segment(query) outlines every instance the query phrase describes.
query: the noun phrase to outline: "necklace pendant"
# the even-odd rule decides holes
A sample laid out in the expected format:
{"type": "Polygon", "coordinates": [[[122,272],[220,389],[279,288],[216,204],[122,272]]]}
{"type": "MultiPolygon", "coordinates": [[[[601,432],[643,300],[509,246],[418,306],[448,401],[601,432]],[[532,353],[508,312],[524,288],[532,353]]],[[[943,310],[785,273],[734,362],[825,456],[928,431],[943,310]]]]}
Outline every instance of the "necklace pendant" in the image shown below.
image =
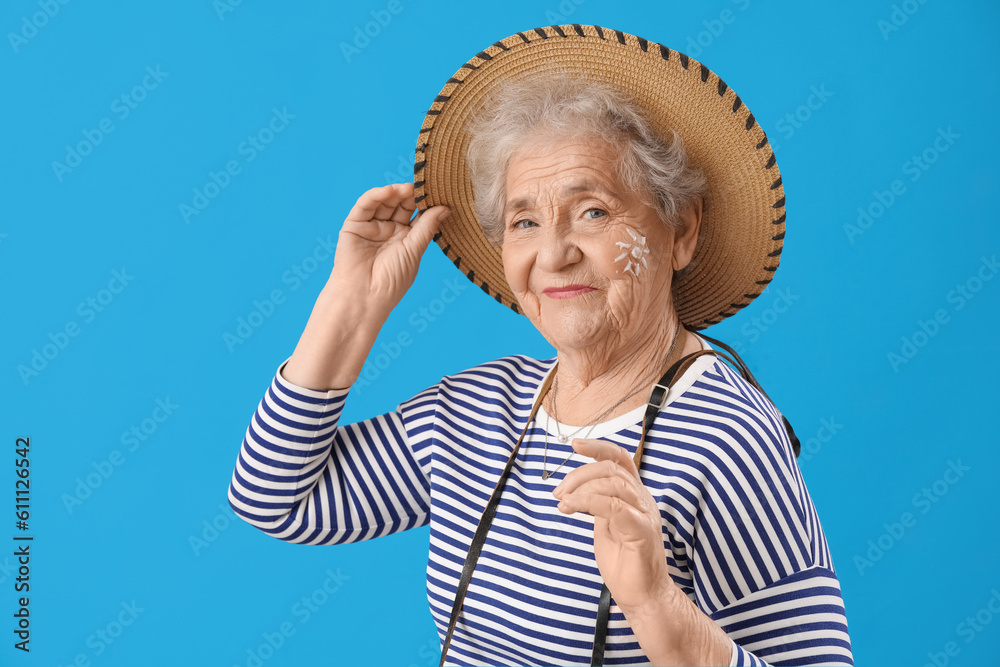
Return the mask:
{"type": "Polygon", "coordinates": [[[564,444],[568,441],[568,436],[558,435],[560,436],[557,436],[559,441],[564,444]]]}
{"type": "Polygon", "coordinates": [[[552,474],[546,471],[543,471],[542,475],[541,476],[542,480],[547,480],[551,475],[552,474]]]}

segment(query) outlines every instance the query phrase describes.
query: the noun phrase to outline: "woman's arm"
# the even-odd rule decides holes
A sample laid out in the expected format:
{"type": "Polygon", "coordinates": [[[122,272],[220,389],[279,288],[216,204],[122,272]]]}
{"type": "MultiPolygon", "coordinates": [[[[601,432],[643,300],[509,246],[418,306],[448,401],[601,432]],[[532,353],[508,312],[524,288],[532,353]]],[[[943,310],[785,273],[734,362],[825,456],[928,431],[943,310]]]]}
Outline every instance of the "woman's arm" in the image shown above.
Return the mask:
{"type": "Polygon", "coordinates": [[[411,220],[415,205],[412,182],[374,188],[361,195],[348,215],[339,234],[332,273],[317,301],[292,357],[280,368],[247,429],[229,489],[229,501],[235,512],[248,522],[283,540],[316,544],[364,539],[426,523],[428,508],[428,481],[417,459],[427,439],[408,436],[408,422],[433,411],[435,387],[399,406],[396,410],[365,421],[338,428],[338,422],[349,387],[355,382],[384,322],[415,279],[420,259],[448,209],[437,205],[411,220]]]}
{"type": "Polygon", "coordinates": [[[398,406],[396,410],[351,425],[337,425],[349,389],[317,391],[289,383],[280,368],[248,426],[229,488],[229,504],[242,519],[281,540],[297,543],[322,544],[354,542],[425,525],[429,519],[429,457],[430,431],[418,426],[433,415],[438,390],[437,384],[398,406]]]}

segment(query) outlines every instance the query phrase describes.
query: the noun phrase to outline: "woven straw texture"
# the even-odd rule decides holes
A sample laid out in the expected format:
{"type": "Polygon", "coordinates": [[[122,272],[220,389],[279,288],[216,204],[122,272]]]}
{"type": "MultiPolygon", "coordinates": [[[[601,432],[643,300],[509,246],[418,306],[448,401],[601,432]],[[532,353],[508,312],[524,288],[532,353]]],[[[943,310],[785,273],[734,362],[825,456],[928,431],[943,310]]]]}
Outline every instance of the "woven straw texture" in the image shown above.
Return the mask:
{"type": "Polygon", "coordinates": [[[470,115],[489,99],[500,81],[540,71],[569,71],[619,87],[645,109],[658,135],[669,138],[671,128],[680,133],[691,161],[705,171],[711,189],[703,210],[702,228],[692,265],[674,287],[676,309],[682,322],[693,331],[715,324],[744,308],[765,289],[777,269],[785,233],[784,193],[779,170],[765,133],[738,95],[705,66],[677,51],[623,32],[595,26],[574,24],[549,26],[509,36],[475,55],[450,78],[427,112],[417,142],[415,164],[415,199],[420,210],[444,203],[453,213],[433,239],[466,277],[499,302],[520,312],[504,276],[500,249],[487,242],[476,219],[466,157],[470,138],[463,128],[470,115]]]}

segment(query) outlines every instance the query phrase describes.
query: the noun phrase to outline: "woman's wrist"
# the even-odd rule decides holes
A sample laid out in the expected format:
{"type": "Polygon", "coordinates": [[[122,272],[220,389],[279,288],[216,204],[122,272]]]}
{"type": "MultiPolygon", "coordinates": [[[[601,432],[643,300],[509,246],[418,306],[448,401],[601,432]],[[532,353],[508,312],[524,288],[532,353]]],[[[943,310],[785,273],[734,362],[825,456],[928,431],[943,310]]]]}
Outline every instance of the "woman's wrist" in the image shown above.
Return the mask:
{"type": "Polygon", "coordinates": [[[300,386],[318,390],[342,389],[351,386],[358,378],[369,353],[387,317],[381,308],[366,302],[348,287],[331,281],[325,286],[317,299],[312,312],[293,354],[285,366],[282,374],[287,381],[300,386]]]}
{"type": "Polygon", "coordinates": [[[666,580],[651,590],[651,595],[643,602],[627,609],[623,607],[622,611],[645,654],[655,665],[729,665],[732,657],[732,646],[728,636],[715,622],[701,611],[667,574],[666,580]]]}

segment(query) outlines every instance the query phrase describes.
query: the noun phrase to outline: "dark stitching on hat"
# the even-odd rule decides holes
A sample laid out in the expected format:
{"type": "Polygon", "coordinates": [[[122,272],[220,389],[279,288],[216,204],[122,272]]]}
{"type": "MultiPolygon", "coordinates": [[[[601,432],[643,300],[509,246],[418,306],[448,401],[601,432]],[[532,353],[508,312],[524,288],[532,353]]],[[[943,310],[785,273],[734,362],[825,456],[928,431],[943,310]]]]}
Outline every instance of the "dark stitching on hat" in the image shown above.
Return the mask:
{"type": "Polygon", "coordinates": [[[427,147],[429,144],[425,142],[425,143],[417,147],[416,152],[424,152],[427,147]]]}
{"type": "Polygon", "coordinates": [[[776,159],[774,153],[772,152],[765,166],[766,169],[769,169],[773,167],[775,163],[776,159]]]}
{"type": "Polygon", "coordinates": [[[465,68],[474,70],[478,70],[480,68],[479,67],[470,63],[466,63],[462,65],[462,68],[465,68]]]}
{"type": "Polygon", "coordinates": [[[469,280],[472,281],[474,280],[474,276],[475,272],[474,269],[470,269],[467,273],[466,275],[469,280]]]}
{"type": "Polygon", "coordinates": [[[669,60],[669,56],[670,52],[669,48],[661,44],[659,46],[661,58],[665,60],[669,60]]]}
{"type": "MultiPolygon", "coordinates": [[[[782,248],[779,247],[778,249],[772,252],[767,255],[769,257],[773,257],[778,256],[782,253],[782,248]]],[[[772,238],[772,240],[777,240],[773,238],[772,238]]]]}
{"type": "Polygon", "coordinates": [[[427,115],[439,115],[441,112],[441,110],[432,110],[434,109],[427,111],[427,115]]]}
{"type": "Polygon", "coordinates": [[[772,267],[764,267],[764,270],[770,272],[774,272],[776,271],[778,267],[776,266],[772,267]]]}
{"type": "Polygon", "coordinates": [[[780,177],[776,180],[774,182],[770,187],[772,190],[776,188],[781,185],[783,179],[779,176],[780,177]]]}
{"type": "Polygon", "coordinates": [[[771,206],[774,208],[779,208],[783,206],[785,201],[785,197],[782,197],[776,202],[771,206]]]}
{"type": "Polygon", "coordinates": [[[748,304],[749,303],[745,303],[741,304],[730,304],[730,307],[737,310],[741,309],[747,306],[748,304]]]}
{"type": "Polygon", "coordinates": [[[492,45],[496,46],[505,51],[509,51],[509,50],[502,42],[498,40],[492,45]]]}
{"type": "Polygon", "coordinates": [[[722,321],[721,319],[716,319],[718,320],[703,320],[703,322],[706,326],[710,326],[718,323],[722,321]]]}
{"type": "Polygon", "coordinates": [[[758,150],[760,149],[768,143],[768,139],[766,135],[765,135],[763,139],[759,142],[757,143],[756,147],[758,150]]]}
{"type": "Polygon", "coordinates": [[[449,100],[451,96],[442,95],[438,95],[435,99],[434,102],[442,102],[447,101],[449,100]]]}
{"type": "Polygon", "coordinates": [[[760,296],[760,292],[755,294],[744,294],[743,296],[748,299],[752,300],[758,296],[760,296]]]}
{"type": "Polygon", "coordinates": [[[601,26],[596,25],[592,26],[595,28],[599,36],[602,40],[605,39],[603,31],[601,26]]]}
{"type": "Polygon", "coordinates": [[[746,123],[746,130],[749,130],[753,127],[755,119],[752,113],[748,116],[746,123]]]}
{"type": "Polygon", "coordinates": [[[445,83],[463,83],[464,81],[457,78],[453,76],[453,77],[449,78],[447,82],[445,83]]]}
{"type": "Polygon", "coordinates": [[[521,32],[517,32],[516,34],[521,37],[524,42],[526,43],[530,43],[530,40],[521,32]]]}
{"type": "Polygon", "coordinates": [[[488,285],[484,280],[481,284],[481,285],[482,290],[487,294],[489,294],[489,289],[488,285]]]}
{"type": "Polygon", "coordinates": [[[725,318],[733,314],[727,311],[720,311],[718,314],[720,317],[725,318]]]}
{"type": "Polygon", "coordinates": [[[579,36],[584,37],[586,36],[582,29],[581,25],[579,24],[572,24],[572,26],[579,36]]]}
{"type": "Polygon", "coordinates": [[[720,77],[718,84],[718,94],[721,98],[729,87],[724,83],[720,77]]]}
{"type": "Polygon", "coordinates": [[[414,172],[415,174],[419,172],[425,165],[427,161],[420,161],[415,164],[414,168],[414,172]]]}
{"type": "Polygon", "coordinates": [[[511,309],[516,313],[520,314],[519,310],[516,303],[511,303],[510,306],[511,309]]]}
{"type": "Polygon", "coordinates": [[[426,181],[420,180],[422,181],[417,181],[414,185],[415,188],[419,188],[424,186],[425,182],[426,181]]]}
{"type": "Polygon", "coordinates": [[[492,60],[492,56],[490,56],[485,50],[480,52],[476,55],[481,59],[487,61],[492,60]]]}
{"type": "Polygon", "coordinates": [[[648,48],[648,41],[645,39],[641,37],[637,37],[638,41],[640,47],[643,52],[647,52],[648,48]]]}
{"type": "Polygon", "coordinates": [[[772,221],[772,224],[780,224],[784,222],[786,218],[786,214],[784,213],[776,220],[772,221]]]}
{"type": "Polygon", "coordinates": [[[427,195],[425,194],[423,194],[415,198],[415,203],[423,201],[426,197],[427,195]]]}
{"type": "Polygon", "coordinates": [[[680,53],[679,56],[682,66],[685,70],[688,69],[689,62],[689,58],[686,54],[680,53]]]}
{"type": "Polygon", "coordinates": [[[451,249],[451,245],[450,243],[441,250],[446,254],[449,253],[447,252],[451,249]]]}
{"type": "Polygon", "coordinates": [[[561,37],[565,38],[566,36],[564,32],[562,30],[560,26],[556,25],[549,26],[556,31],[561,37]]]}
{"type": "Polygon", "coordinates": [[[624,35],[621,30],[617,30],[613,31],[615,32],[619,42],[623,45],[627,44],[626,43],[624,35]]]}
{"type": "Polygon", "coordinates": [[[440,239],[443,234],[443,232],[439,231],[434,235],[432,240],[436,242],[436,241],[440,239]]]}
{"type": "Polygon", "coordinates": [[[732,112],[734,113],[741,107],[742,103],[742,102],[739,96],[737,95],[734,101],[732,108],[732,112]]]}
{"type": "Polygon", "coordinates": [[[431,131],[433,128],[433,126],[430,127],[421,129],[419,133],[420,134],[431,131]]]}
{"type": "Polygon", "coordinates": [[[701,78],[702,82],[706,82],[708,78],[709,70],[703,63],[700,67],[701,74],[701,78]]]}
{"type": "Polygon", "coordinates": [[[548,39],[548,35],[546,33],[543,28],[539,27],[534,30],[538,35],[545,39],[548,39]]]}
{"type": "Polygon", "coordinates": [[[503,302],[501,293],[497,292],[495,296],[495,298],[497,302],[502,304],[503,302]]]}
{"type": "Polygon", "coordinates": [[[456,268],[459,268],[461,257],[460,256],[456,256],[456,257],[454,260],[454,264],[456,268]]]}
{"type": "Polygon", "coordinates": [[[757,281],[756,280],[756,284],[761,285],[766,285],[772,282],[773,278],[765,280],[757,281]]]}
{"type": "Polygon", "coordinates": [[[785,236],[786,231],[781,232],[775,236],[771,237],[771,240],[774,241],[782,240],[785,236]]]}

